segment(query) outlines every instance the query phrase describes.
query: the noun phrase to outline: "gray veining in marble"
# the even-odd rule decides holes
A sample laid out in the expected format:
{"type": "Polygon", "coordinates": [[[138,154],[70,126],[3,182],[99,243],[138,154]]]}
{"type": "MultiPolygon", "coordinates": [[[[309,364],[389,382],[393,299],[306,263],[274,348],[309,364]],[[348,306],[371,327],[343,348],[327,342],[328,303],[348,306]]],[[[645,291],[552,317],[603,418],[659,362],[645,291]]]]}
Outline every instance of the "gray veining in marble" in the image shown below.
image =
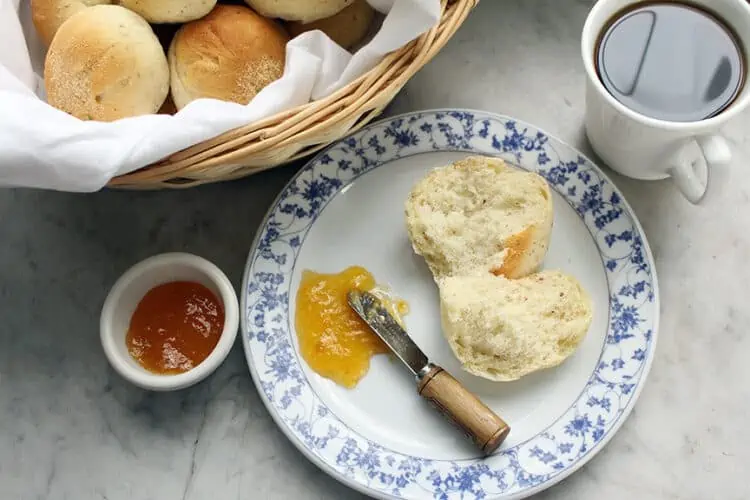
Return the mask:
{"type": "MultiPolygon", "coordinates": [[[[98,337],[98,314],[109,286],[129,265],[153,253],[181,249],[206,256],[225,270],[238,288],[251,240],[266,208],[298,166],[290,166],[240,181],[179,192],[103,192],[89,195],[17,190],[0,191],[0,499],[32,499],[71,500],[361,498],[325,475],[300,455],[275,426],[254,390],[239,342],[221,369],[204,383],[179,393],[151,394],[132,387],[113,373],[103,356],[98,337]]],[[[750,118],[746,115],[726,129],[738,152],[732,185],[715,205],[696,208],[686,203],[668,182],[641,183],[613,175],[642,221],[656,257],[662,295],[662,322],[657,354],[650,377],[632,416],[610,443],[588,466],[537,498],[545,500],[631,499],[738,500],[750,498],[747,470],[750,459],[750,364],[744,360],[750,351],[750,310],[745,293],[750,281],[750,176],[744,168],[750,148],[750,118]]],[[[446,48],[411,81],[389,109],[388,114],[428,107],[470,107],[505,113],[534,124],[589,152],[581,130],[584,78],[579,58],[578,35],[592,0],[485,0],[446,48]]]]}

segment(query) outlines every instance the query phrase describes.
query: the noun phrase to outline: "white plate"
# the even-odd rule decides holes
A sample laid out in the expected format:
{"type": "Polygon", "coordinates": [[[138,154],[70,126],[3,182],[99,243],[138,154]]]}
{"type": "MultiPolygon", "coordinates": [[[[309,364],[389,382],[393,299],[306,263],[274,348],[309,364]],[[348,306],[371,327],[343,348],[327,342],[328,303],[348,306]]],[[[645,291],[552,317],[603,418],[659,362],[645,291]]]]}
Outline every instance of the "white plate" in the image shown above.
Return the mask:
{"type": "Polygon", "coordinates": [[[611,438],[630,412],[644,382],[653,356],[659,315],[657,284],[651,254],[638,221],[618,190],[596,166],[571,147],[529,125],[505,117],[476,111],[444,110],[409,114],[376,123],[328,148],[299,172],[272,206],[256,237],[246,269],[242,297],[243,342],[252,376],[275,422],[305,455],[331,475],[359,491],[381,498],[521,498],[551,486],[584,464],[611,438]],[[467,153],[495,155],[546,177],[554,189],[555,219],[550,248],[544,267],[561,269],[577,277],[592,296],[595,312],[589,333],[577,352],[560,366],[510,383],[493,383],[463,372],[440,332],[438,294],[424,262],[412,252],[404,224],[404,200],[411,187],[432,168],[466,157],[467,153]],[[336,273],[350,265],[362,265],[409,302],[411,310],[405,320],[409,332],[430,358],[453,374],[510,424],[512,431],[499,451],[483,460],[470,444],[417,395],[414,381],[406,368],[386,356],[375,356],[368,374],[350,391],[314,373],[299,356],[293,324],[296,292],[303,269],[336,273]]]}

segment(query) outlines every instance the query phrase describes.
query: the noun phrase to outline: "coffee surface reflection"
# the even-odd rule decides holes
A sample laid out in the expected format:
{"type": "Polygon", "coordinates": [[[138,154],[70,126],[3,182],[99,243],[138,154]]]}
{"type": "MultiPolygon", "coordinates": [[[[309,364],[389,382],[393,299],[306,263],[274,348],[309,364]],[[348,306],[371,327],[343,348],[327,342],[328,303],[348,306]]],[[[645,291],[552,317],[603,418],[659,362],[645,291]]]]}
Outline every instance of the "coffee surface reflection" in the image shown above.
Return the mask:
{"type": "Polygon", "coordinates": [[[699,121],[716,115],[728,107],[740,92],[745,80],[746,62],[735,36],[720,19],[699,8],[677,2],[654,2],[641,4],[616,14],[602,32],[597,46],[595,58],[599,77],[608,92],[624,105],[643,115],[667,121],[686,122],[699,121]]]}

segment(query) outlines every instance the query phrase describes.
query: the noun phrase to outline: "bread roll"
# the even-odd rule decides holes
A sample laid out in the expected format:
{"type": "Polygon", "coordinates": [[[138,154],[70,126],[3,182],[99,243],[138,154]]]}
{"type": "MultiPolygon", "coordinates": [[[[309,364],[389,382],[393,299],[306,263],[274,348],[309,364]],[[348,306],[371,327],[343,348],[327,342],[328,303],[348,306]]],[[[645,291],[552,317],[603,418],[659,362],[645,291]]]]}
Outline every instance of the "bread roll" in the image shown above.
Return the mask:
{"type": "Polygon", "coordinates": [[[193,100],[201,98],[212,98],[246,104],[263,88],[283,75],[285,59],[285,47],[289,37],[278,23],[260,16],[246,7],[219,4],[208,16],[184,25],[175,35],[169,50],[172,96],[177,108],[181,109],[193,100]]]}
{"type": "Polygon", "coordinates": [[[547,252],[553,221],[552,197],[547,182],[537,174],[510,167],[498,158],[473,156],[433,171],[414,186],[405,204],[407,230],[415,252],[423,257],[435,277],[483,273],[491,273],[512,278],[524,276],[536,270],[542,262],[547,252]]]}
{"type": "Polygon", "coordinates": [[[69,18],[76,13],[91,6],[105,4],[111,4],[112,0],[31,0],[31,9],[32,21],[40,38],[45,45],[49,46],[60,26],[69,18]]]}
{"type": "Polygon", "coordinates": [[[375,11],[366,0],[355,0],[352,4],[333,16],[308,23],[296,22],[290,22],[287,26],[291,36],[295,37],[307,31],[320,30],[340,46],[346,49],[350,49],[362,41],[368,33],[375,16],[375,11]]]}
{"type": "Polygon", "coordinates": [[[137,13],[152,23],[182,23],[198,19],[206,15],[213,9],[216,4],[216,0],[118,0],[119,4],[137,13]]]}
{"type": "Polygon", "coordinates": [[[245,2],[257,12],[264,16],[274,18],[278,18],[290,21],[299,21],[306,23],[333,16],[355,1],[353,0],[245,0],[245,2]]]}
{"type": "Polygon", "coordinates": [[[558,271],[544,271],[523,278],[511,280],[489,274],[447,277],[439,281],[442,327],[450,346],[465,371],[484,378],[497,381],[511,381],[533,372],[558,365],[575,352],[588,331],[592,318],[592,306],[588,295],[575,279],[558,271]]]}
{"type": "Polygon", "coordinates": [[[72,16],[62,25],[49,48],[45,63],[44,74],[48,103],[81,119],[89,120],[110,121],[126,117],[156,113],[166,98],[169,88],[169,73],[167,61],[161,46],[148,23],[136,14],[122,7],[111,5],[99,5],[82,10],[72,16]]]}

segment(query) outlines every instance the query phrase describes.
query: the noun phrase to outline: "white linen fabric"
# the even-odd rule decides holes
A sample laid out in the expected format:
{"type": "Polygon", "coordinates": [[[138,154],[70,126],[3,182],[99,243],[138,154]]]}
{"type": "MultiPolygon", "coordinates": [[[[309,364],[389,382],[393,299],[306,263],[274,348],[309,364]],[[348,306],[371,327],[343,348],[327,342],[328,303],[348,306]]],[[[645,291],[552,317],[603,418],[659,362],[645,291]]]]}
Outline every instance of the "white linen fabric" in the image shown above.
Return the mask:
{"type": "Polygon", "coordinates": [[[14,186],[78,192],[92,192],[102,188],[115,176],[134,171],[190,146],[235,128],[305,103],[325,97],[351,82],[375,66],[384,55],[406,44],[438,23],[440,15],[440,0],[367,0],[385,16],[381,26],[372,39],[353,54],[341,48],[319,31],[304,33],[288,43],[284,76],[265,88],[247,105],[204,99],[196,100],[174,115],[152,115],[128,118],[109,123],[82,121],[50,106],[45,101],[42,74],[44,51],[31,22],[28,0],[0,0],[0,186],[14,186]]]}

